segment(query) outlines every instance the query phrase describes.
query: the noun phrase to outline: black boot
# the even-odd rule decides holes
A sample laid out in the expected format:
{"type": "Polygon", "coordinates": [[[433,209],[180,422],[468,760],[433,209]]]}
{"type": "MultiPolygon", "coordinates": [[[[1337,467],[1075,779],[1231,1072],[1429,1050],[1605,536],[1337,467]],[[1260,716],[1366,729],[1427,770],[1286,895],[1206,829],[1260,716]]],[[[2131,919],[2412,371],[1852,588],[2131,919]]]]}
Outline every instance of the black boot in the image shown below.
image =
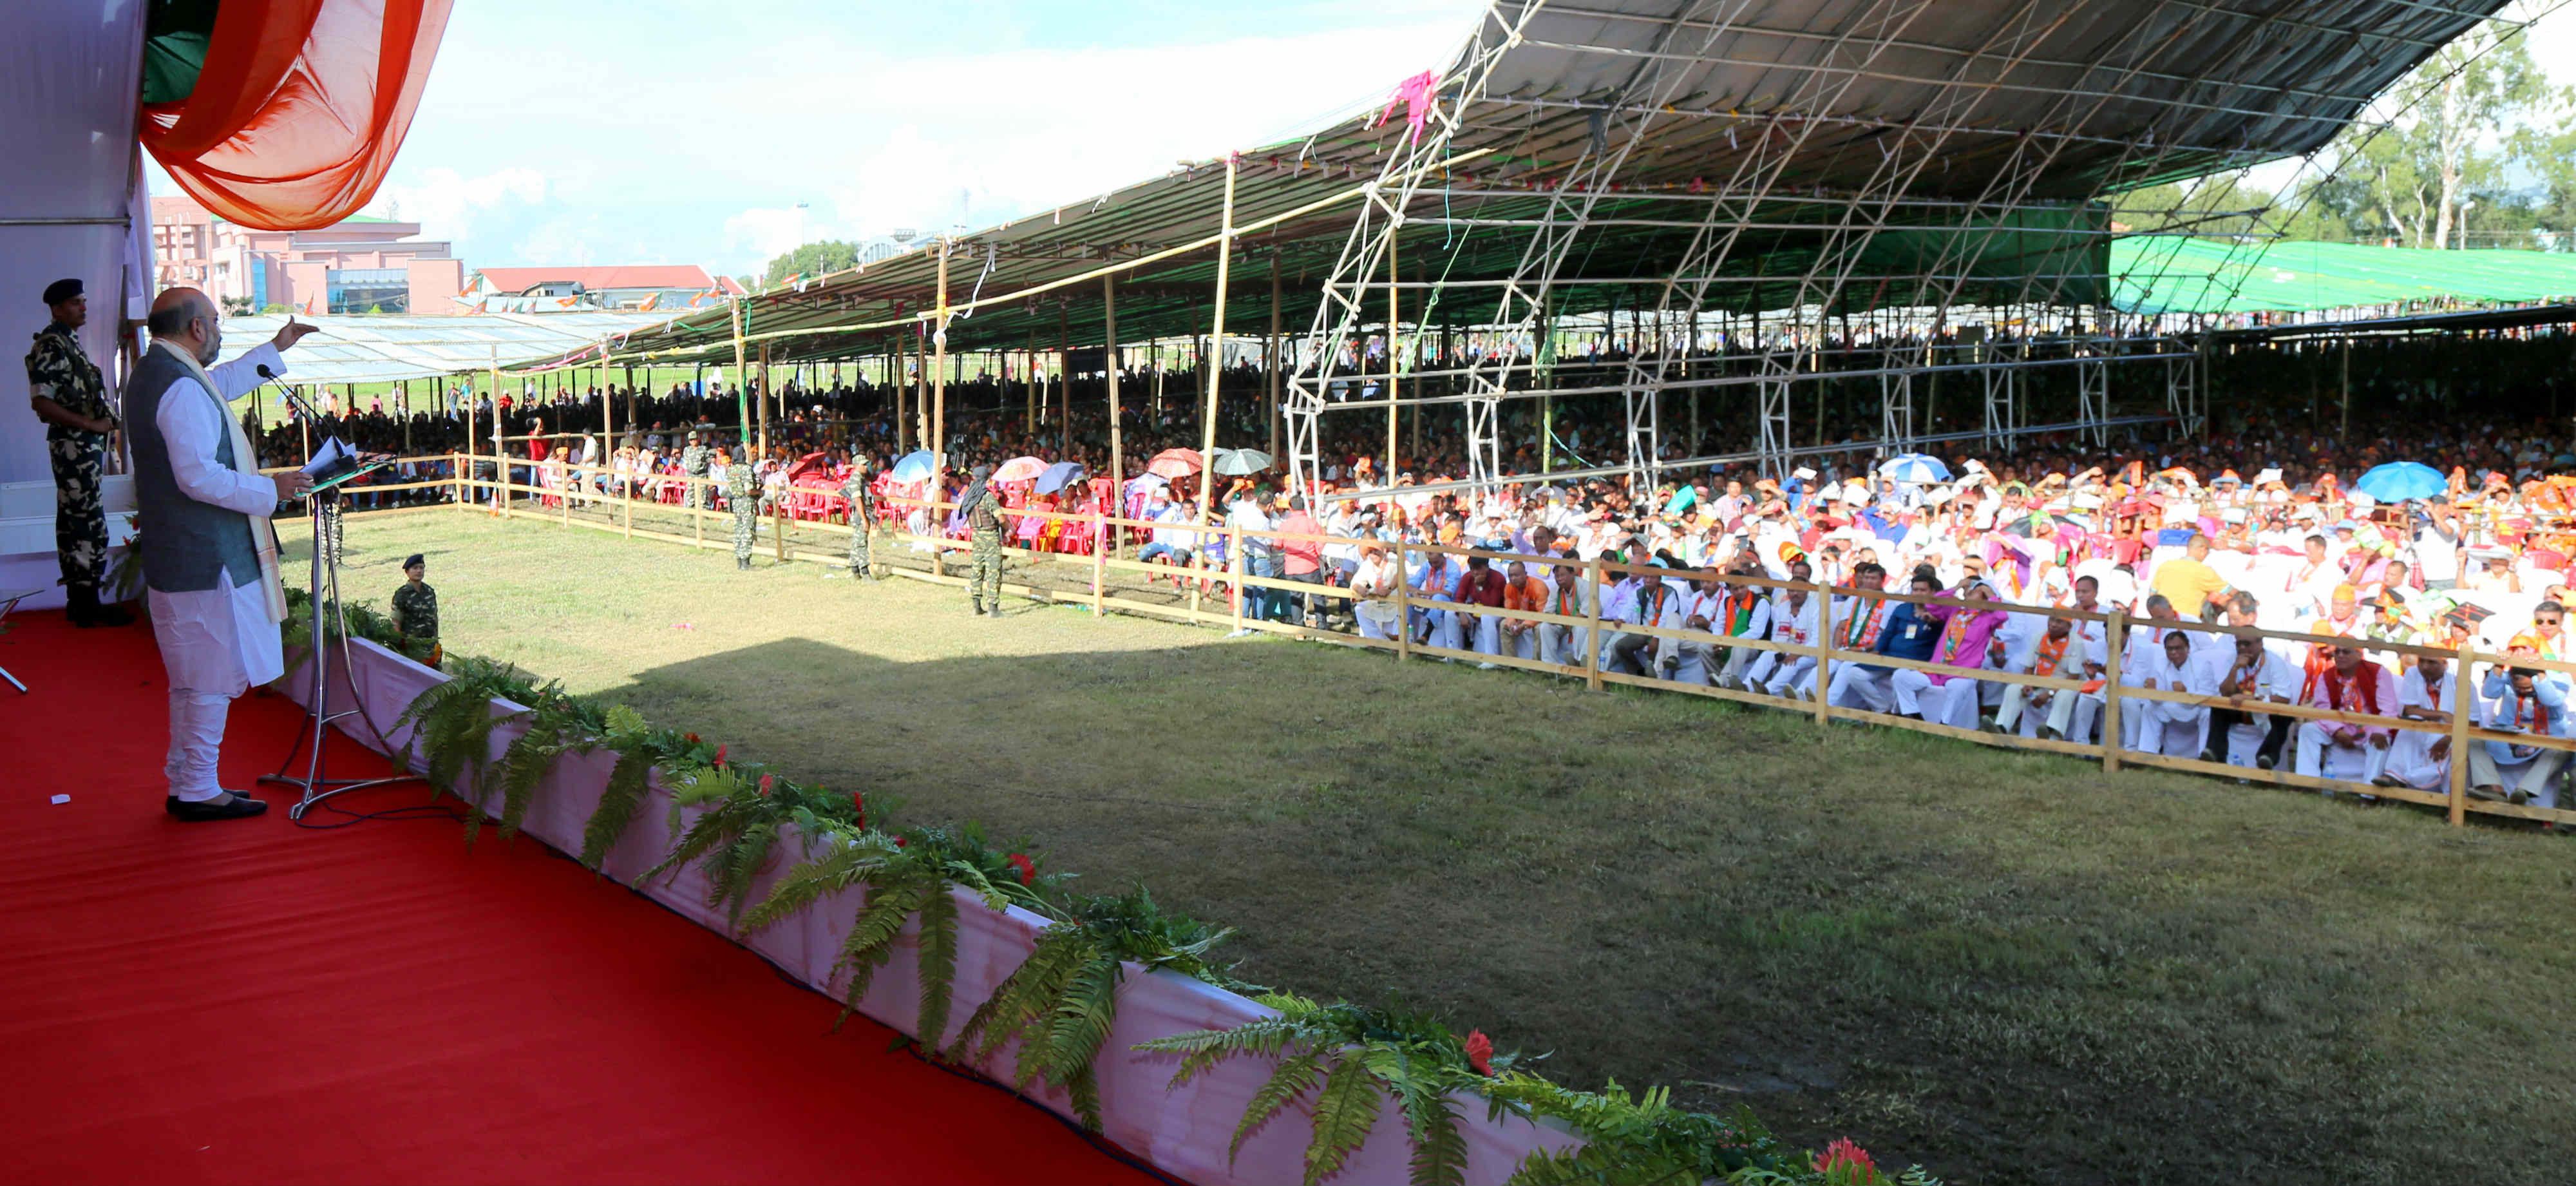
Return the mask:
{"type": "Polygon", "coordinates": [[[95,586],[73,585],[67,587],[67,616],[74,626],[83,628],[125,626],[133,621],[131,614],[119,606],[100,604],[95,586]]]}
{"type": "Polygon", "coordinates": [[[738,570],[746,571],[750,570],[752,566],[750,560],[746,557],[737,557],[737,564],[738,570]]]}

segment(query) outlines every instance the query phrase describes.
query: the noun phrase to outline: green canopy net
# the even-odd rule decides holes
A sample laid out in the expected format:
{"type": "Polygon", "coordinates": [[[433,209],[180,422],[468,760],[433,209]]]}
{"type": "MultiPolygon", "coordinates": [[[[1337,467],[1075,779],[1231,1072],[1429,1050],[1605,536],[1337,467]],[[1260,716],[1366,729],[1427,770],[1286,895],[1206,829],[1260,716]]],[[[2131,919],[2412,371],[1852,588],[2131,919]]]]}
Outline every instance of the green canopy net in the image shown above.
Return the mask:
{"type": "Polygon", "coordinates": [[[2183,313],[2296,312],[2411,304],[2515,304],[2576,297],[2576,254],[2502,249],[2453,251],[2281,240],[2266,244],[2140,236],[2114,240],[2111,252],[2112,303],[2123,312],[2144,314],[2183,313]]]}

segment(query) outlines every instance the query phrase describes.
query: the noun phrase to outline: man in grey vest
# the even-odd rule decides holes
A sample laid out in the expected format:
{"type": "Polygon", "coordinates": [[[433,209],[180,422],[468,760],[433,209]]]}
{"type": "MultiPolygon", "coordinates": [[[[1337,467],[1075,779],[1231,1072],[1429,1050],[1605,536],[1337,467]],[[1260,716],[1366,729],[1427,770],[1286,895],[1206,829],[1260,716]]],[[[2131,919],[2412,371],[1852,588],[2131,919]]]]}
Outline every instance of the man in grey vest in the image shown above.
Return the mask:
{"type": "Polygon", "coordinates": [[[125,403],[138,515],[135,546],[144,576],[147,605],[169,682],[171,742],[166,762],[168,815],[189,822],[251,817],[266,811],[266,802],[219,787],[216,766],[230,699],[284,674],[280,625],[286,614],[270,517],[280,500],[302,498],[312,481],[299,471],[266,478],[228,401],[259,386],[261,367],[283,374],[282,352],[314,328],[290,321],[269,343],[209,372],[222,340],[218,312],[202,291],[174,287],[154,300],[148,323],[154,339],[127,383],[125,403]]]}

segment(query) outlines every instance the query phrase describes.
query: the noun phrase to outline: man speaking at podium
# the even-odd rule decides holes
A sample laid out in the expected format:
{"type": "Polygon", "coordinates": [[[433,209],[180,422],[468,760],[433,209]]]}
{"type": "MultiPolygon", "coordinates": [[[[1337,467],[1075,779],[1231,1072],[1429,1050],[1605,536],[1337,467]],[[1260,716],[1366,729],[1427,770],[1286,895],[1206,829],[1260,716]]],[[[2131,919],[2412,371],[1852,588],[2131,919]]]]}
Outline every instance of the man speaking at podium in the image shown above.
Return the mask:
{"type": "Polygon", "coordinates": [[[280,500],[301,498],[312,484],[301,471],[267,478],[228,401],[259,386],[261,368],[283,374],[280,354],[314,329],[290,320],[269,343],[209,372],[222,340],[217,309],[200,290],[174,287],[154,300],[147,324],[154,339],[127,384],[125,401],[138,513],[136,546],[147,590],[147,605],[171,688],[166,812],[188,822],[254,817],[266,810],[265,802],[219,786],[217,762],[230,699],[284,674],[280,625],[286,613],[271,516],[280,500]]]}

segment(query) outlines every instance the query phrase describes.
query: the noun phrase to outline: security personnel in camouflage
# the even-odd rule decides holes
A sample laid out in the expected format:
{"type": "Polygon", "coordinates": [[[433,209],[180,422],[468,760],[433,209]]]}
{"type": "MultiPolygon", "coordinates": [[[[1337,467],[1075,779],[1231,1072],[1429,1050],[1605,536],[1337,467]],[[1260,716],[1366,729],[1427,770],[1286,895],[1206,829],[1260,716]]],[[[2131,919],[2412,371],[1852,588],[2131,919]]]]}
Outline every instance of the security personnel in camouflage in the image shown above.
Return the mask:
{"type": "Polygon", "coordinates": [[[680,471],[697,481],[688,484],[688,498],[679,501],[688,509],[714,508],[717,494],[706,485],[706,471],[708,464],[706,434],[691,427],[688,433],[688,446],[680,450],[680,471]]]}
{"type": "Polygon", "coordinates": [[[849,549],[849,572],[853,578],[873,577],[870,549],[874,518],[867,480],[868,463],[864,454],[853,454],[851,471],[840,491],[848,509],[851,538],[849,549]]]}
{"type": "Polygon", "coordinates": [[[425,582],[425,556],[413,553],[402,564],[406,582],[391,595],[391,616],[397,631],[406,639],[425,643],[434,667],[441,652],[437,641],[439,633],[439,610],[436,590],[425,582]]]}
{"type": "Polygon", "coordinates": [[[749,570],[760,500],[759,487],[743,448],[737,445],[732,451],[726,471],[728,501],[733,517],[732,543],[739,570],[749,570]]]}
{"type": "Polygon", "coordinates": [[[683,474],[695,480],[688,485],[685,501],[686,508],[693,510],[712,506],[712,491],[705,481],[710,471],[710,450],[704,442],[704,434],[693,429],[689,435],[689,441],[680,454],[680,467],[683,474]]]}
{"type": "Polygon", "coordinates": [[[968,583],[972,612],[978,615],[1001,616],[1001,599],[1003,504],[989,482],[992,467],[982,466],[973,471],[965,493],[961,497],[964,520],[969,529],[972,567],[968,583]]]}
{"type": "Polygon", "coordinates": [[[69,618],[77,626],[122,626],[133,619],[124,609],[99,603],[108,543],[103,507],[102,476],[107,436],[120,425],[107,400],[101,370],[88,360],[74,333],[86,323],[86,301],[81,280],[64,278],[48,286],[42,294],[53,320],[36,335],[26,361],[32,409],[47,428],[48,452],[57,489],[56,534],[59,570],[66,589],[69,618]]]}

